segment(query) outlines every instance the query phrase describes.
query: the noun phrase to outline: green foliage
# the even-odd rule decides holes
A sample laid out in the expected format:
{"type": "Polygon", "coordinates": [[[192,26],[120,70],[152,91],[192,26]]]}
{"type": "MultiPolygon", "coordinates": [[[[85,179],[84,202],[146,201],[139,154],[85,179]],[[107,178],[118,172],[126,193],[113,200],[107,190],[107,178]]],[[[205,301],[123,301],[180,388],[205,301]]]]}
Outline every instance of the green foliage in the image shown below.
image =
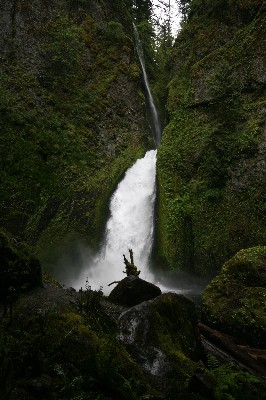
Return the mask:
{"type": "Polygon", "coordinates": [[[114,324],[108,314],[106,313],[102,304],[103,298],[103,294],[102,287],[99,288],[99,290],[92,290],[87,278],[85,284],[85,288],[79,291],[79,296],[77,302],[77,306],[79,311],[84,317],[88,326],[97,331],[110,334],[114,329],[114,324]]]}
{"type": "Polygon", "coordinates": [[[137,23],[138,23],[142,21],[148,21],[151,19],[152,11],[152,1],[150,0],[134,0],[132,1],[133,5],[133,15],[135,18],[137,23]]]}
{"type": "Polygon", "coordinates": [[[179,9],[182,15],[182,21],[186,21],[186,20],[188,17],[189,13],[191,9],[191,6],[192,0],[179,0],[175,1],[177,2],[179,9]]]}
{"type": "Polygon", "coordinates": [[[112,41],[123,42],[126,37],[122,24],[116,21],[109,21],[107,27],[107,34],[108,38],[112,41]]]}
{"type": "Polygon", "coordinates": [[[11,364],[12,385],[8,390],[18,386],[28,392],[37,382],[47,397],[57,400],[64,398],[79,399],[102,399],[113,398],[137,400],[150,389],[139,368],[131,359],[126,351],[115,339],[113,322],[109,319],[105,319],[106,326],[104,330],[98,323],[93,322],[90,314],[94,312],[94,317],[100,319],[105,311],[100,303],[103,299],[101,291],[93,292],[87,287],[86,293],[82,294],[77,304],[82,316],[77,311],[75,303],[58,306],[61,301],[56,296],[63,297],[62,289],[56,294],[55,287],[53,297],[56,302],[56,306],[50,306],[39,297],[40,293],[35,297],[25,297],[19,300],[16,306],[13,324],[7,329],[1,324],[0,331],[0,370],[1,394],[6,393],[6,381],[3,385],[4,376],[2,372],[4,367],[11,364]],[[32,306],[35,311],[30,313],[32,306]]]}
{"type": "Polygon", "coordinates": [[[144,56],[146,70],[149,80],[150,81],[151,81],[155,78],[156,74],[156,64],[154,63],[155,55],[155,32],[152,23],[146,20],[142,20],[137,26],[138,31],[139,35],[142,45],[144,56]]]}
{"type": "Polygon", "coordinates": [[[205,274],[209,271],[219,269],[225,260],[242,248],[257,245],[265,242],[265,215],[264,211],[265,195],[264,173],[260,163],[260,156],[263,140],[263,126],[262,117],[264,102],[260,78],[255,78],[260,73],[256,66],[262,61],[255,51],[258,46],[265,47],[261,39],[266,22],[259,15],[242,29],[237,31],[236,25],[224,25],[214,17],[199,21],[196,17],[188,19],[176,41],[172,54],[173,78],[168,86],[169,92],[167,105],[170,121],[163,133],[163,140],[158,152],[159,212],[157,258],[160,264],[165,267],[190,269],[205,274]],[[186,215],[182,215],[180,199],[186,199],[186,215]]]}
{"type": "Polygon", "coordinates": [[[31,72],[18,63],[0,71],[0,90],[1,126],[0,149],[2,156],[0,162],[1,177],[0,188],[2,213],[0,220],[1,224],[32,242],[38,241],[39,256],[48,260],[53,248],[65,238],[85,235],[95,245],[101,235],[107,210],[110,195],[124,172],[143,151],[147,144],[142,131],[132,132],[132,127],[122,113],[129,106],[126,99],[120,93],[123,89],[122,80],[127,76],[134,88],[135,80],[139,78],[134,69],[137,64],[124,61],[130,58],[133,46],[132,41],[125,35],[121,22],[109,21],[105,29],[89,17],[85,18],[81,25],[62,12],[49,20],[41,29],[43,34],[40,46],[40,56],[43,62],[42,71],[35,76],[35,71],[31,72]],[[100,121],[106,121],[100,128],[100,121]]]}
{"type": "Polygon", "coordinates": [[[47,56],[52,63],[55,63],[55,67],[59,68],[59,72],[62,72],[63,69],[71,68],[73,63],[78,63],[80,54],[79,50],[80,46],[80,41],[79,39],[81,31],[74,23],[70,26],[68,17],[62,15],[57,17],[57,18],[46,26],[47,31],[49,36],[49,43],[45,49],[47,53],[47,56]]]}
{"type": "Polygon", "coordinates": [[[244,22],[250,21],[256,14],[258,10],[261,6],[263,2],[260,0],[243,0],[245,1],[237,0],[177,0],[178,5],[183,17],[183,21],[186,22],[198,17],[198,16],[203,17],[204,21],[211,18],[217,18],[225,22],[233,22],[239,24],[241,20],[244,22]]]}
{"type": "Polygon", "coordinates": [[[232,364],[223,364],[219,363],[217,359],[209,353],[208,355],[208,365],[209,371],[213,377],[217,382],[214,395],[214,400],[246,400],[265,399],[265,396],[262,385],[260,385],[261,380],[257,377],[246,372],[239,371],[234,368],[232,364]]]}
{"type": "Polygon", "coordinates": [[[259,246],[253,248],[241,250],[231,259],[225,263],[220,274],[208,285],[204,292],[202,300],[203,319],[209,324],[224,332],[235,336],[254,346],[263,348],[265,345],[266,323],[266,310],[265,306],[266,288],[266,281],[264,277],[266,246],[259,246]]]}

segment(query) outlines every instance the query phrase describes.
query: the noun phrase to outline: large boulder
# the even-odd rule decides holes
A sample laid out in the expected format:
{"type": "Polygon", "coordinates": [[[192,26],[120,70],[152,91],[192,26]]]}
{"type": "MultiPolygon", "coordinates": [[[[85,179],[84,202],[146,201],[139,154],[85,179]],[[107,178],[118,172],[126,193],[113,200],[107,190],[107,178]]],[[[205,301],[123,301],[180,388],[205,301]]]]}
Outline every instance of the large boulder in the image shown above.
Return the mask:
{"type": "Polygon", "coordinates": [[[259,246],[239,251],[233,258],[224,264],[220,274],[208,285],[204,292],[202,302],[202,318],[203,322],[225,333],[233,335],[241,339],[254,346],[262,347],[266,347],[266,246],[259,246]]]}
{"type": "Polygon", "coordinates": [[[137,276],[128,276],[119,282],[115,288],[111,292],[109,296],[109,300],[114,303],[122,305],[131,307],[139,304],[144,301],[152,299],[162,294],[160,288],[153,284],[142,279],[137,276]]]}
{"type": "Polygon", "coordinates": [[[142,368],[152,383],[157,389],[161,390],[169,396],[178,390],[179,391],[185,388],[185,383],[190,375],[191,377],[197,367],[196,361],[199,359],[200,351],[196,313],[193,301],[184,296],[173,293],[166,293],[154,299],[144,302],[122,313],[119,319],[119,338],[133,358],[142,368]]]}

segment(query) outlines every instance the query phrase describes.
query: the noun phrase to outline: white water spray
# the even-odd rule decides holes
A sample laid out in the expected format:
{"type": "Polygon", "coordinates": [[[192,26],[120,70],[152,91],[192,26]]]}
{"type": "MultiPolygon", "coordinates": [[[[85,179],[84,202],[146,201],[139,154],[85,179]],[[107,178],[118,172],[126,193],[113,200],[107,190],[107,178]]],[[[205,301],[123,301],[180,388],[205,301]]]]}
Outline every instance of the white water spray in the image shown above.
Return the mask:
{"type": "Polygon", "coordinates": [[[86,277],[94,291],[103,285],[104,294],[108,294],[113,287],[108,287],[109,283],[123,279],[127,275],[123,275],[123,253],[128,257],[128,249],[132,247],[134,254],[134,263],[141,271],[140,278],[148,280],[152,280],[152,274],[149,270],[149,262],[152,248],[154,223],[154,206],[156,191],[156,150],[152,150],[147,152],[144,158],[137,160],[135,164],[127,171],[124,178],[119,184],[111,199],[110,206],[110,217],[107,223],[104,243],[101,250],[94,260],[92,264],[79,278],[74,287],[78,289],[85,284],[86,277]]]}
{"type": "Polygon", "coordinates": [[[143,51],[142,46],[137,29],[134,23],[133,24],[134,32],[136,43],[137,52],[138,54],[142,70],[144,82],[148,98],[148,102],[151,114],[152,122],[152,127],[154,139],[157,148],[161,141],[161,128],[157,110],[153,99],[149,85],[148,79],[146,71],[143,51]]]}

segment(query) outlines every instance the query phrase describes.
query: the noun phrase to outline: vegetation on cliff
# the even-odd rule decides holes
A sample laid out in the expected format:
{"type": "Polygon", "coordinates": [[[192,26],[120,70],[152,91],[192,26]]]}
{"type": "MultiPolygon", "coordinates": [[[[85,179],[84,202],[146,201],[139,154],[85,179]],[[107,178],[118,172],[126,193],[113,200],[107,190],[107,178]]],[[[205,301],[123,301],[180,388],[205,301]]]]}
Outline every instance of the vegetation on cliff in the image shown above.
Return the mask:
{"type": "Polygon", "coordinates": [[[157,261],[164,268],[179,268],[203,274],[218,270],[225,261],[242,248],[264,244],[266,239],[265,222],[265,85],[266,81],[265,70],[265,4],[261,1],[229,1],[225,0],[200,2],[196,1],[185,2],[185,19],[174,46],[172,56],[172,79],[169,85],[168,105],[169,123],[163,133],[163,139],[158,154],[158,176],[159,208],[157,246],[157,261]]]}
{"type": "Polygon", "coordinates": [[[203,318],[208,324],[257,346],[265,347],[265,246],[239,251],[242,247],[265,245],[265,177],[265,53],[265,5],[262,0],[180,0],[183,17],[182,29],[171,52],[171,38],[165,26],[156,37],[151,21],[151,0],[88,1],[84,0],[46,2],[18,0],[11,5],[6,1],[0,7],[0,43],[2,66],[0,70],[1,152],[0,168],[1,224],[4,228],[0,232],[0,397],[4,399],[105,400],[115,399],[144,400],[174,400],[179,397],[185,400],[265,399],[258,379],[220,363],[202,352],[194,303],[187,298],[171,293],[160,295],[160,290],[148,301],[141,295],[137,307],[134,291],[134,302],[114,304],[99,291],[92,291],[88,284],[85,291],[77,293],[72,289],[65,290],[47,274],[42,277],[36,252],[43,263],[54,260],[54,250],[61,254],[68,242],[83,238],[93,246],[98,244],[106,217],[107,203],[114,188],[128,166],[152,144],[141,86],[141,75],[134,48],[131,20],[135,18],[143,44],[150,82],[164,122],[168,121],[158,153],[158,224],[156,250],[157,262],[162,267],[208,274],[220,268],[223,262],[237,252],[224,266],[220,275],[207,287],[203,299],[203,318]],[[197,379],[206,375],[212,382],[211,388],[197,379]],[[34,244],[34,251],[20,239],[34,244]],[[167,109],[162,108],[167,98],[167,109]]]}
{"type": "Polygon", "coordinates": [[[34,6],[24,6],[19,0],[14,10],[4,9],[1,18],[3,24],[1,44],[3,63],[0,73],[1,135],[0,139],[1,159],[1,218],[0,223],[14,234],[36,245],[39,256],[44,260],[52,253],[52,249],[71,239],[84,237],[93,246],[99,241],[105,220],[107,204],[111,194],[124,172],[150,144],[149,132],[145,118],[145,101],[140,89],[140,70],[138,66],[131,34],[130,9],[125,1],[99,4],[75,1],[69,10],[67,3],[48,5],[41,1],[34,6]],[[7,31],[12,19],[13,31],[7,31]]]}

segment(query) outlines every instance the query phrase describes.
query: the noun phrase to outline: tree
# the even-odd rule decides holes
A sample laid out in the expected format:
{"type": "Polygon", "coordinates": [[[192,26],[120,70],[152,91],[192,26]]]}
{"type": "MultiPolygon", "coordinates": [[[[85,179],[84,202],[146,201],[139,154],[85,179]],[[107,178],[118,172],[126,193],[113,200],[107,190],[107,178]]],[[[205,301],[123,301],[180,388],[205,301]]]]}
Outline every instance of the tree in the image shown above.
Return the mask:
{"type": "Polygon", "coordinates": [[[137,23],[139,23],[144,20],[150,20],[152,15],[152,1],[150,0],[133,0],[133,5],[132,3],[134,16],[135,18],[137,23]]]}

